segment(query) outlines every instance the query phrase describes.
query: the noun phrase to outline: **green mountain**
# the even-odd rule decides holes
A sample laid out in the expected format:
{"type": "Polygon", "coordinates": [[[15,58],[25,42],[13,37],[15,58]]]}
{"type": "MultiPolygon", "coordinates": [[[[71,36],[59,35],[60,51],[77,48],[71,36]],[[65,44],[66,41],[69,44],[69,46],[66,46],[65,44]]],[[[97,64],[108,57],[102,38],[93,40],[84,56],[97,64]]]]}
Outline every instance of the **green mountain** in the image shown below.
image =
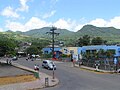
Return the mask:
{"type": "MultiPolygon", "coordinates": [[[[58,28],[55,32],[59,33],[59,36],[55,36],[56,41],[57,40],[64,41],[66,43],[75,43],[77,39],[85,35],[89,35],[91,38],[95,37],[99,37],[103,38],[103,39],[108,41],[110,43],[120,43],[120,29],[117,29],[113,27],[98,27],[91,25],[85,25],[85,26],[76,32],[73,32],[66,29],[60,29],[58,28]]],[[[9,34],[9,36],[14,37],[17,39],[19,39],[19,37],[22,38],[24,38],[28,36],[38,38],[42,38],[51,39],[51,36],[52,35],[48,34],[45,33],[50,32],[51,27],[43,27],[45,28],[35,29],[25,32],[13,32],[11,31],[5,32],[9,34]]]]}
{"type": "Polygon", "coordinates": [[[79,35],[83,36],[84,35],[89,35],[91,37],[101,37],[109,42],[120,42],[120,29],[117,29],[113,27],[98,27],[91,25],[87,25],[83,26],[83,28],[76,32],[77,36],[79,35]]]}
{"type": "Polygon", "coordinates": [[[11,39],[18,40],[19,41],[23,41],[29,38],[29,36],[24,35],[16,33],[17,32],[13,32],[9,30],[9,31],[4,32],[0,32],[0,37],[5,37],[11,39]]]}
{"type": "MultiPolygon", "coordinates": [[[[35,29],[25,32],[22,33],[25,35],[26,35],[39,38],[44,37],[44,38],[49,37],[49,33],[47,36],[47,32],[50,32],[51,27],[46,27],[39,29],[35,29]]],[[[68,35],[73,35],[71,34],[75,33],[68,30],[64,29],[57,29],[55,32],[59,33],[59,37],[63,37],[66,38],[70,36],[68,35]]]]}

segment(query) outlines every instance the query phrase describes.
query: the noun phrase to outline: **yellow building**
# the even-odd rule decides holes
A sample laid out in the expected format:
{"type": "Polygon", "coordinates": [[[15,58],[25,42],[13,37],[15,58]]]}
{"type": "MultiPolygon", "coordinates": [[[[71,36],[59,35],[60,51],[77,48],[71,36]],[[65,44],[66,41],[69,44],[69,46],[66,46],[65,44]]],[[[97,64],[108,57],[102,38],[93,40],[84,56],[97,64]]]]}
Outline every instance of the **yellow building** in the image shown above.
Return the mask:
{"type": "Polygon", "coordinates": [[[78,47],[62,47],[62,50],[61,50],[63,54],[68,54],[66,55],[73,54],[78,54],[78,47]]]}
{"type": "Polygon", "coordinates": [[[62,47],[61,52],[66,55],[71,55],[71,53],[74,60],[78,60],[78,47],[62,47]]]}

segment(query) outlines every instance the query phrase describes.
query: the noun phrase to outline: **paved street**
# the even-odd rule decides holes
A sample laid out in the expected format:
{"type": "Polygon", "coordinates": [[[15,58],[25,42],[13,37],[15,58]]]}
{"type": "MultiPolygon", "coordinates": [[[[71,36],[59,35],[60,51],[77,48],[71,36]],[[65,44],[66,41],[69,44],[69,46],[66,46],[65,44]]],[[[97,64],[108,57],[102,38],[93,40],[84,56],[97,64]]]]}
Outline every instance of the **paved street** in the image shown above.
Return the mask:
{"type": "MultiPolygon", "coordinates": [[[[120,90],[120,75],[112,74],[104,74],[96,73],[80,69],[81,68],[74,68],[70,66],[72,66],[71,63],[62,63],[56,62],[57,70],[55,71],[55,75],[60,81],[59,85],[58,85],[54,87],[48,88],[43,89],[46,90],[120,90]]],[[[28,67],[33,68],[34,68],[34,64],[39,64],[41,67],[41,62],[39,61],[26,61],[25,59],[21,58],[20,58],[17,62],[28,67]]],[[[46,73],[50,75],[52,75],[52,70],[47,70],[40,67],[40,71],[46,73]]]]}

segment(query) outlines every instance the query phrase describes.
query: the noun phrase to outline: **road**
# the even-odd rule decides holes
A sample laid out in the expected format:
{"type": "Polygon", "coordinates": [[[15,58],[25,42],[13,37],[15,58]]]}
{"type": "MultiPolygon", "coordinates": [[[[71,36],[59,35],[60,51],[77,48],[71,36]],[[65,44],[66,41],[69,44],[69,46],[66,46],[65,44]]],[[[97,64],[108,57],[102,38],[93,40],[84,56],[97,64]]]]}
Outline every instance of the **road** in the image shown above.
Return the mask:
{"type": "MultiPolygon", "coordinates": [[[[83,70],[79,68],[72,67],[71,63],[67,63],[55,62],[57,67],[57,70],[55,71],[55,75],[60,81],[59,85],[58,85],[54,87],[42,89],[45,90],[120,90],[120,75],[114,74],[104,74],[96,73],[84,70],[83,70]]],[[[41,62],[39,61],[27,61],[23,58],[21,58],[17,61],[18,63],[31,68],[34,68],[34,64],[36,64],[40,65],[40,71],[46,73],[50,75],[52,75],[52,70],[47,70],[42,68],[41,66],[41,62]]]]}

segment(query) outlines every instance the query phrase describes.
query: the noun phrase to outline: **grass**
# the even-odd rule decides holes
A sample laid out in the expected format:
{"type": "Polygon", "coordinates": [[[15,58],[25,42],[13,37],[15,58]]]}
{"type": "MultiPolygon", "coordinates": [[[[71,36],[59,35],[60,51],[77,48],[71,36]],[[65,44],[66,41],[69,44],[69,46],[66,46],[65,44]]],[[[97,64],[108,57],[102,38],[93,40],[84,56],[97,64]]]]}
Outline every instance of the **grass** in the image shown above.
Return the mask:
{"type": "Polygon", "coordinates": [[[9,84],[19,83],[28,82],[36,80],[36,79],[33,74],[28,74],[30,75],[20,75],[16,76],[4,77],[0,77],[0,85],[4,85],[9,84]]]}

